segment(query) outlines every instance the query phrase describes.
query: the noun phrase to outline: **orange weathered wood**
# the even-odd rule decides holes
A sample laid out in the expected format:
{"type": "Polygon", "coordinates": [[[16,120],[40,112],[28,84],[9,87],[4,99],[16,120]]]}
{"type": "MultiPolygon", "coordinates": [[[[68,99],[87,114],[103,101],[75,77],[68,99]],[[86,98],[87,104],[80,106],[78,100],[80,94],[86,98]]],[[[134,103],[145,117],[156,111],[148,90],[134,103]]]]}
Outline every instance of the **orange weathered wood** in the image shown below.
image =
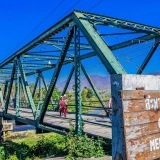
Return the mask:
{"type": "Polygon", "coordinates": [[[160,117],[160,110],[154,111],[150,110],[148,111],[132,112],[124,112],[124,122],[125,126],[136,125],[138,125],[150,123],[157,121],[158,121],[158,120],[160,117]]]}
{"type": "Polygon", "coordinates": [[[124,132],[126,147],[126,156],[128,160],[150,160],[155,159],[160,157],[160,92],[158,91],[143,91],[137,90],[139,91],[123,91],[121,92],[122,102],[123,113],[124,127],[124,132]]]}
{"type": "Polygon", "coordinates": [[[134,99],[136,100],[141,99],[146,99],[147,97],[146,96],[150,95],[151,98],[160,98],[160,91],[153,91],[139,90],[123,90],[122,92],[121,90],[121,95],[123,100],[127,100],[134,99]]]}

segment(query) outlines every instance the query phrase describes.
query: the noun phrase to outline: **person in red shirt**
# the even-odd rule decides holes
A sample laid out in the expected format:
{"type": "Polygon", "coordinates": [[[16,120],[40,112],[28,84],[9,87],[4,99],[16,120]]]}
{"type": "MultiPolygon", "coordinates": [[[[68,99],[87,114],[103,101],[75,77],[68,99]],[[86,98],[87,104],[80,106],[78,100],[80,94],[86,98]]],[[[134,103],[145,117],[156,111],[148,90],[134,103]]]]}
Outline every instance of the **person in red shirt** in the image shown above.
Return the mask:
{"type": "Polygon", "coordinates": [[[64,114],[65,118],[68,111],[68,100],[66,96],[66,95],[63,96],[64,106],[64,114]]]}
{"type": "Polygon", "coordinates": [[[63,100],[63,97],[61,95],[59,102],[59,106],[60,106],[59,108],[60,112],[60,117],[64,112],[64,106],[65,104],[63,100]]]}

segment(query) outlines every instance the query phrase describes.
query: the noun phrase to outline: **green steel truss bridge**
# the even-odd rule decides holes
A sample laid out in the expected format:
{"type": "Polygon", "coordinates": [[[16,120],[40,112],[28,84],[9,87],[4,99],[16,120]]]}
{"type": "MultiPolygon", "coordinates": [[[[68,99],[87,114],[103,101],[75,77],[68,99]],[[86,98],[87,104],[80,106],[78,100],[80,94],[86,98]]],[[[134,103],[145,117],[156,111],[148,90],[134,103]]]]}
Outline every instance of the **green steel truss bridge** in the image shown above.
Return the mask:
{"type": "Polygon", "coordinates": [[[158,50],[160,29],[155,27],[101,15],[76,10],[61,20],[13,54],[0,64],[0,83],[3,89],[0,96],[1,97],[2,107],[0,111],[0,115],[5,119],[11,119],[15,120],[17,124],[29,124],[35,126],[37,133],[40,133],[50,131],[62,134],[67,133],[63,131],[69,131],[69,127],[68,120],[70,119],[74,125],[77,133],[81,135],[84,121],[84,131],[89,135],[102,137],[111,139],[111,130],[112,126],[110,121],[106,114],[108,108],[101,95],[96,88],[85,66],[86,62],[90,64],[92,58],[97,57],[108,73],[109,74],[123,74],[130,73],[130,68],[133,68],[132,59],[138,61],[138,65],[134,71],[137,74],[143,74],[154,53],[158,50]],[[74,76],[75,94],[75,101],[72,106],[75,111],[69,112],[66,118],[64,117],[60,117],[58,112],[53,110],[48,110],[48,106],[52,104],[55,108],[55,98],[52,94],[58,80],[60,73],[64,68],[69,77],[66,77],[66,83],[61,95],[65,94],[72,78],[74,76]],[[100,106],[93,107],[85,105],[81,97],[81,87],[82,73],[83,73],[99,101],[100,106]],[[31,89],[27,78],[33,75],[37,76],[33,89],[31,89]],[[44,74],[47,70],[52,76],[49,85],[46,81],[44,74]],[[10,105],[12,99],[15,94],[16,101],[16,108],[14,109],[10,105]],[[35,101],[34,98],[37,87],[39,92],[39,102],[35,101]],[[46,89],[46,93],[43,98],[42,86],[46,89]],[[84,112],[84,107],[88,108],[89,112],[84,112]],[[23,95],[26,98],[24,103],[22,99],[23,95]],[[116,37],[116,40],[112,40],[112,37],[116,37]]]}

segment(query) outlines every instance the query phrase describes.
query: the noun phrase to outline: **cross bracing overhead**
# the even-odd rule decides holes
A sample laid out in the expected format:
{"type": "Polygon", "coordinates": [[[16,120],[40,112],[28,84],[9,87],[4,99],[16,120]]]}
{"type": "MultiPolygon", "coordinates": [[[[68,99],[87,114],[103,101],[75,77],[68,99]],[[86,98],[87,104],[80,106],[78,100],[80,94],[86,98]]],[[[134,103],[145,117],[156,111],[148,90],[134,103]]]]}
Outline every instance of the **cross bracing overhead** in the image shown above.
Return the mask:
{"type": "Polygon", "coordinates": [[[23,92],[28,105],[32,112],[34,120],[34,124],[36,128],[50,130],[54,130],[54,127],[44,125],[44,118],[49,104],[53,102],[54,97],[52,97],[53,90],[54,90],[59,76],[62,69],[64,67],[68,73],[68,77],[66,77],[66,83],[62,92],[63,94],[65,93],[73,75],[75,76],[75,106],[76,110],[75,115],[76,115],[75,119],[76,129],[77,133],[81,134],[82,130],[82,123],[83,119],[82,115],[81,84],[81,71],[88,81],[104,110],[106,110],[102,98],[93,82],[90,78],[85,67],[84,60],[88,61],[92,58],[96,56],[109,74],[126,74],[133,70],[133,66],[135,65],[134,73],[141,74],[144,70],[155,52],[158,50],[160,30],[159,28],[125,20],[110,17],[76,10],[61,20],[37,37],[9,57],[0,64],[1,84],[5,84],[4,91],[5,102],[3,106],[3,116],[14,118],[8,112],[8,108],[11,96],[13,86],[15,83],[16,109],[16,116],[22,123],[23,119],[20,118],[21,95],[19,95],[23,92]],[[33,91],[31,92],[27,79],[27,77],[32,75],[36,75],[37,77],[33,91]],[[48,70],[53,70],[53,74],[49,85],[47,84],[44,77],[43,72],[48,70]],[[36,89],[39,83],[39,104],[41,103],[40,109],[37,109],[35,104],[34,97],[36,89]],[[46,94],[44,98],[42,96],[42,84],[45,86],[46,94]],[[67,65],[72,66],[69,74],[67,65]],[[138,61],[138,64],[134,61],[138,61]]]}

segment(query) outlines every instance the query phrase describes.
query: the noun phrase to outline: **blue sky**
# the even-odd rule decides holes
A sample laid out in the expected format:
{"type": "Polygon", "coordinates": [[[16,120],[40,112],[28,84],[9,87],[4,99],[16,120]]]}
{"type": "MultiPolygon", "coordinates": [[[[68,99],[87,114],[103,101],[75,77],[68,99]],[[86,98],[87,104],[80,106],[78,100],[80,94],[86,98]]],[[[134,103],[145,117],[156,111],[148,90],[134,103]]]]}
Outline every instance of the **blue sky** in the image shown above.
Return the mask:
{"type": "MultiPolygon", "coordinates": [[[[158,0],[55,0],[57,1],[49,0],[1,0],[0,3],[0,62],[1,62],[20,48],[28,42],[34,38],[65,16],[75,9],[102,14],[109,16],[128,20],[146,24],[158,27],[160,27],[159,15],[159,11],[160,1],[158,0]]],[[[105,70],[103,66],[98,66],[98,62],[94,67],[98,70],[100,75],[104,76],[106,75],[105,70]]],[[[91,74],[95,74],[95,69],[91,69],[87,71],[91,74]]]]}

